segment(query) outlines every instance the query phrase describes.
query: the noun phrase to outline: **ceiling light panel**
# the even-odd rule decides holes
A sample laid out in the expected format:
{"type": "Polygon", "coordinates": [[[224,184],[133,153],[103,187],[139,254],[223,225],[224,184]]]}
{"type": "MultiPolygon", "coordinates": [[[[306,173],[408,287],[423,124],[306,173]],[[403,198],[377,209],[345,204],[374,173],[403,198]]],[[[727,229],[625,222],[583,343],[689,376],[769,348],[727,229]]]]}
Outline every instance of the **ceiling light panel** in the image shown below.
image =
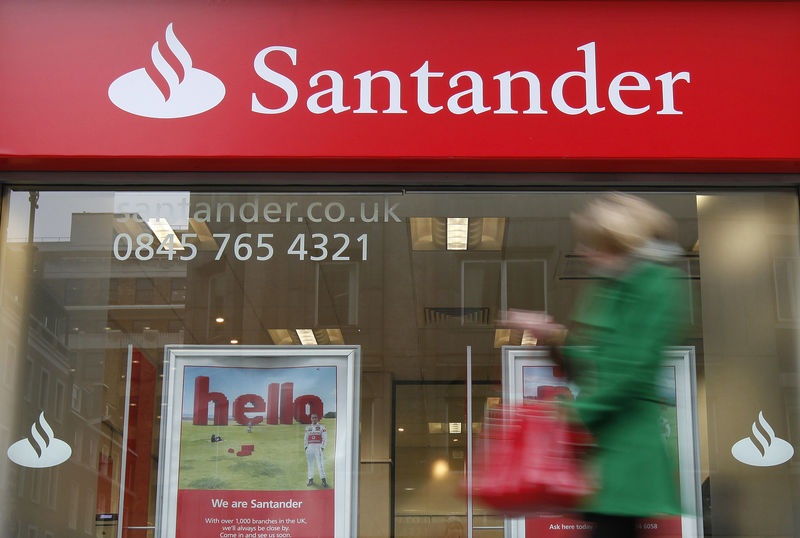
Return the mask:
{"type": "Polygon", "coordinates": [[[296,329],[297,335],[302,345],[317,345],[317,340],[312,329],[296,329]]]}
{"type": "Polygon", "coordinates": [[[447,217],[447,250],[467,250],[469,225],[469,218],[461,218],[447,217]]]}
{"type": "Polygon", "coordinates": [[[173,229],[165,218],[160,217],[158,218],[149,218],[147,221],[147,225],[158,239],[161,244],[165,244],[169,247],[170,235],[172,243],[171,245],[173,250],[184,250],[183,246],[178,239],[173,229]]]}

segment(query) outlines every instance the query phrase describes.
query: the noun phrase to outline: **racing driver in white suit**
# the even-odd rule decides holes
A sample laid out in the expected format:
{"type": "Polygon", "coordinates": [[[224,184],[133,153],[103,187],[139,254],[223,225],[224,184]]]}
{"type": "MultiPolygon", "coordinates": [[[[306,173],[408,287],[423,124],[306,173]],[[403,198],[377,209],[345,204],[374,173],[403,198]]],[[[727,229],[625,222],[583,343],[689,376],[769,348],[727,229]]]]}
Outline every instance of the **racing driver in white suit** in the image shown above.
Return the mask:
{"type": "Polygon", "coordinates": [[[319,424],[319,418],[316,413],[312,413],[310,417],[313,422],[305,427],[304,443],[307,461],[308,486],[314,485],[314,463],[316,463],[321,481],[322,487],[328,488],[323,462],[323,451],[327,443],[327,428],[323,425],[319,424]]]}

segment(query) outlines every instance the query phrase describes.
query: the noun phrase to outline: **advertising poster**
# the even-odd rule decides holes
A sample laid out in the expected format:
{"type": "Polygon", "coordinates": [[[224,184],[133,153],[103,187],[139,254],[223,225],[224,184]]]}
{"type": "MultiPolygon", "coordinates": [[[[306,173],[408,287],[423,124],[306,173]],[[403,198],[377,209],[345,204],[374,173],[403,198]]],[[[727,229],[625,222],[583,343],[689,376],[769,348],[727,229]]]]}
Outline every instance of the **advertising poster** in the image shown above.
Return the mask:
{"type": "MultiPolygon", "coordinates": [[[[670,348],[658,381],[658,398],[661,405],[660,426],[668,454],[676,464],[676,484],[680,492],[685,515],[640,521],[639,536],[650,538],[695,538],[703,535],[699,517],[700,487],[695,405],[694,357],[692,348],[670,348]]],[[[503,388],[505,401],[518,402],[523,400],[550,399],[556,396],[570,400],[578,396],[578,387],[568,381],[564,374],[548,359],[546,350],[506,347],[504,351],[503,388]]],[[[585,538],[590,534],[591,526],[586,522],[556,514],[542,514],[538,516],[509,520],[507,524],[508,535],[516,538],[533,537],[585,538]]]]}
{"type": "Polygon", "coordinates": [[[229,346],[215,348],[186,346],[167,349],[171,377],[164,387],[167,419],[162,424],[162,483],[159,538],[295,538],[325,536],[349,536],[354,533],[356,482],[352,479],[357,461],[358,349],[350,347],[332,346],[278,348],[229,346]]]}

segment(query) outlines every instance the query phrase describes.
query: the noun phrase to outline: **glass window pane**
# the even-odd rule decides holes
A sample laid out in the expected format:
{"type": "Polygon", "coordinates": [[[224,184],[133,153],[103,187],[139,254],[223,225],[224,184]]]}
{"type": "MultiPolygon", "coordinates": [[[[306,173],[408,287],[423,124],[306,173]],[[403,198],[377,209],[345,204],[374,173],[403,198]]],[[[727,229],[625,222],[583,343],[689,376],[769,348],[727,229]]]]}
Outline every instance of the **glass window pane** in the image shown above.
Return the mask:
{"type": "MultiPolygon", "coordinates": [[[[70,460],[43,470],[5,460],[0,465],[8,526],[21,535],[116,535],[119,526],[140,527],[138,536],[153,536],[156,520],[165,345],[254,346],[359,345],[361,350],[359,492],[359,533],[364,536],[418,536],[464,533],[471,524],[477,536],[501,536],[502,517],[476,503],[471,520],[461,485],[468,470],[467,434],[479,438],[485,406],[501,396],[501,347],[535,344],[523,332],[504,329],[496,323],[508,308],[546,311],[558,320],[568,321],[581,288],[597,279],[576,247],[570,217],[600,193],[540,191],[430,192],[264,192],[43,189],[6,189],[0,262],[4,378],[0,398],[7,411],[0,423],[0,437],[9,445],[50,431],[72,449],[70,460]],[[472,425],[466,421],[466,348],[472,352],[472,425]]],[[[706,534],[730,536],[797,535],[795,457],[778,463],[798,441],[797,355],[800,302],[797,195],[791,191],[648,191],[636,192],[676,219],[679,254],[671,263],[685,271],[687,331],[682,343],[695,349],[698,474],[704,502],[702,518],[706,534]],[[732,447],[755,447],[750,460],[732,447]]]]}

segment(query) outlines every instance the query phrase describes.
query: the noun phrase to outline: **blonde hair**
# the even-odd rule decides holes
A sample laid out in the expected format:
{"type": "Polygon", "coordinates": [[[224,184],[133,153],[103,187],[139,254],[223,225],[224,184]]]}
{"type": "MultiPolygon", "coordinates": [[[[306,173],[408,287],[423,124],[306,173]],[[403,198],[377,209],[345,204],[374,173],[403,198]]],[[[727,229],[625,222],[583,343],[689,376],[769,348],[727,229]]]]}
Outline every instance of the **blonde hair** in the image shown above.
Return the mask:
{"type": "Polygon", "coordinates": [[[590,202],[580,213],[571,215],[580,242],[593,249],[616,254],[627,254],[640,248],[651,240],[670,241],[675,239],[675,225],[673,219],[664,212],[648,202],[636,196],[616,192],[604,195],[590,202]]]}

